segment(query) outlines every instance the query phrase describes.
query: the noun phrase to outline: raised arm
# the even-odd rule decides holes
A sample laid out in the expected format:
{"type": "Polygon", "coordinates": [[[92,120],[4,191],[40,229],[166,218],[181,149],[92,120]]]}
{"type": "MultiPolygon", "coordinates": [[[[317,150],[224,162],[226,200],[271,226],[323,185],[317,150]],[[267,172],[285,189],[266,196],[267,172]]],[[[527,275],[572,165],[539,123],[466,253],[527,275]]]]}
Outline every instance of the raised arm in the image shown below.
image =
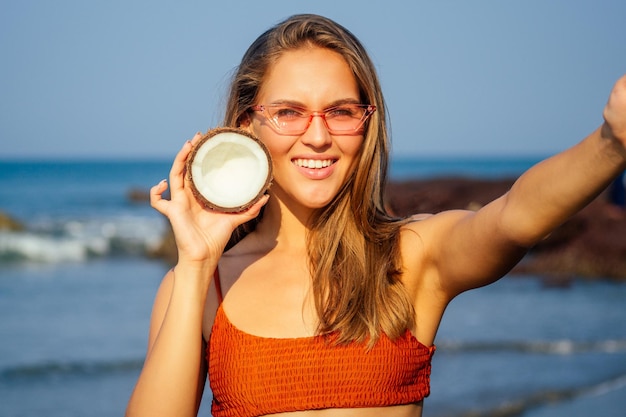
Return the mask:
{"type": "Polygon", "coordinates": [[[165,276],[155,299],[151,320],[148,350],[143,368],[128,405],[126,413],[127,417],[196,416],[206,377],[206,367],[203,348],[202,321],[210,282],[220,256],[233,230],[239,225],[255,217],[266,202],[267,196],[244,213],[236,214],[217,213],[204,208],[197,202],[190,191],[185,174],[185,162],[193,144],[202,136],[197,133],[193,140],[186,143],[176,157],[170,173],[171,200],[162,199],[162,195],[168,187],[165,180],[151,189],[151,205],[167,217],[172,225],[178,250],[178,264],[165,276]]]}
{"type": "Polygon", "coordinates": [[[615,84],[604,111],[604,124],[575,146],[544,161],[531,168],[516,181],[509,192],[476,212],[454,211],[433,216],[422,225],[415,226],[425,242],[426,258],[431,265],[439,286],[450,298],[463,291],[490,283],[504,275],[518,262],[527,250],[591,201],[603,191],[614,178],[626,168],[626,75],[615,84]]]}

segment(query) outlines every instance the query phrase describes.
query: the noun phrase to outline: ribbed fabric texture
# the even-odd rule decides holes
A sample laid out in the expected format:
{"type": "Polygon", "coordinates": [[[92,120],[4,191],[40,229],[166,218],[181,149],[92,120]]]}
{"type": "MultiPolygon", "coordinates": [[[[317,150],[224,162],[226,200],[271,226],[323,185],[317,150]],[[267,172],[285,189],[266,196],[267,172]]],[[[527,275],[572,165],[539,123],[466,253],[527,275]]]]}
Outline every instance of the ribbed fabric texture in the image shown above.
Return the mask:
{"type": "Polygon", "coordinates": [[[303,338],[267,338],[250,335],[239,330],[229,321],[220,304],[217,312],[207,352],[209,367],[209,378],[213,396],[212,413],[214,417],[250,417],[283,412],[330,408],[352,408],[397,405],[418,402],[430,394],[431,359],[436,347],[427,347],[419,342],[408,330],[402,338],[393,342],[384,334],[369,352],[363,344],[332,345],[332,336],[318,336],[303,338]]]}

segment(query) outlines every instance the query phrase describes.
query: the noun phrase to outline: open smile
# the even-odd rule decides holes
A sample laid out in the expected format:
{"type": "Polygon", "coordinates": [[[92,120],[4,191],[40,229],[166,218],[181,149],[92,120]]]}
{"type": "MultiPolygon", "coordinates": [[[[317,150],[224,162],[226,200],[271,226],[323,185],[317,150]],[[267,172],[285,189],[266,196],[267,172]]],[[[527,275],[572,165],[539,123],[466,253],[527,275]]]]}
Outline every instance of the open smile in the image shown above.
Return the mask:
{"type": "Polygon", "coordinates": [[[296,165],[303,168],[314,169],[319,169],[329,167],[337,161],[334,159],[317,160],[313,159],[294,159],[293,162],[296,165]]]}

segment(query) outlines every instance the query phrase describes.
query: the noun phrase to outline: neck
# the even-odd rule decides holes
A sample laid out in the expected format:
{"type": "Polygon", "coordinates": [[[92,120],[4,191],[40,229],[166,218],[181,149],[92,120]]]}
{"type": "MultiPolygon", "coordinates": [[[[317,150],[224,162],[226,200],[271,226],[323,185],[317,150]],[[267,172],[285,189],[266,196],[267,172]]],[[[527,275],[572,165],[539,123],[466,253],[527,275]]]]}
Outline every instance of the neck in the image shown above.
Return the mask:
{"type": "Polygon", "coordinates": [[[281,247],[293,249],[303,249],[306,244],[306,235],[309,229],[308,225],[311,217],[314,213],[314,209],[305,207],[299,205],[295,207],[281,199],[279,195],[273,194],[266,205],[262,221],[258,225],[256,231],[261,236],[269,237],[274,243],[276,247],[281,247]]]}

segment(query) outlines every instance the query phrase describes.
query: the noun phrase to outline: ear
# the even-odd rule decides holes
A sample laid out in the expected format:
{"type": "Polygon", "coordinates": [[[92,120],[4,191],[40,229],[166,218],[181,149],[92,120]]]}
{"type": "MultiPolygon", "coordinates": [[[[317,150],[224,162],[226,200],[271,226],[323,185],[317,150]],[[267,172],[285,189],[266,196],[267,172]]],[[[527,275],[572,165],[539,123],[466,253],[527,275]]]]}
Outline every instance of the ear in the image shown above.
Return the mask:
{"type": "Polygon", "coordinates": [[[253,133],[252,130],[252,121],[249,113],[247,112],[243,114],[239,117],[238,124],[238,128],[248,131],[249,133],[253,133]]]}

